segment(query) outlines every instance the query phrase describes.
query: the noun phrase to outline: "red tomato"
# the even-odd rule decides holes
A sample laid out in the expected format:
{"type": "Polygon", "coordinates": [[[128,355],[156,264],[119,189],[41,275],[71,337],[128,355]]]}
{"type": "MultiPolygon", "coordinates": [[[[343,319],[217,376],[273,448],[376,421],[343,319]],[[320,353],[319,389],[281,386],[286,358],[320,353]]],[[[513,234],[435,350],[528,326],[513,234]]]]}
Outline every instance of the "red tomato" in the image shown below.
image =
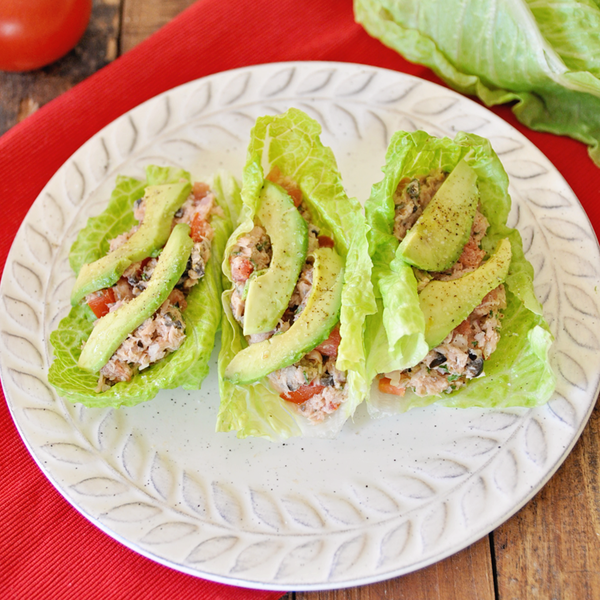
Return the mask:
{"type": "Polygon", "coordinates": [[[34,70],[53,62],[64,55],[76,45],[85,31],[91,14],[92,0],[0,0],[0,70],[11,71],[25,71],[34,70]]]}
{"type": "Polygon", "coordinates": [[[331,238],[327,236],[318,236],[318,239],[319,247],[333,248],[334,246],[334,240],[331,238]]]}
{"type": "Polygon", "coordinates": [[[391,379],[384,377],[379,380],[378,386],[379,390],[383,393],[392,394],[400,396],[404,396],[406,389],[402,387],[396,387],[391,384],[391,379]]]}
{"type": "Polygon", "coordinates": [[[190,235],[194,242],[199,242],[203,239],[209,236],[211,229],[211,225],[198,213],[196,213],[192,221],[190,235]]]}
{"type": "Polygon", "coordinates": [[[338,348],[341,341],[341,337],[338,324],[331,332],[328,338],[315,348],[318,351],[323,355],[329,357],[336,357],[338,352],[338,348]]]}
{"type": "Polygon", "coordinates": [[[321,392],[324,388],[324,386],[312,383],[308,385],[303,386],[294,391],[280,394],[280,397],[287,401],[297,404],[301,404],[305,402],[315,395],[321,392]]]}
{"type": "Polygon", "coordinates": [[[295,206],[298,207],[302,201],[302,192],[296,183],[289,177],[284,177],[277,166],[273,166],[266,179],[281,186],[291,197],[295,206]]]}
{"type": "Polygon", "coordinates": [[[200,200],[206,196],[210,191],[209,185],[203,182],[194,182],[193,187],[193,194],[196,200],[200,200]]]}
{"type": "Polygon", "coordinates": [[[247,280],[250,276],[254,270],[254,267],[250,261],[246,258],[241,258],[234,256],[230,257],[231,272],[232,280],[236,282],[243,282],[247,280]]]}
{"type": "Polygon", "coordinates": [[[115,295],[112,288],[107,288],[94,293],[88,301],[88,305],[98,319],[109,313],[109,304],[115,303],[115,295]]]}

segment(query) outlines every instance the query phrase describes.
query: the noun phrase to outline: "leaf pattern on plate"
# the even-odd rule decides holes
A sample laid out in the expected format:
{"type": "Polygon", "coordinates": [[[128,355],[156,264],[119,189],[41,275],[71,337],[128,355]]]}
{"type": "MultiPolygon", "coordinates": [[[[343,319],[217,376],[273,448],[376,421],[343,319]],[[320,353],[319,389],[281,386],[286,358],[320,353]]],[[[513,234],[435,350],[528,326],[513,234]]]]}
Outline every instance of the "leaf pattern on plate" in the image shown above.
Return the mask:
{"type": "Polygon", "coordinates": [[[243,519],[243,511],[241,503],[236,493],[229,487],[214,481],[212,484],[212,498],[217,511],[220,517],[225,521],[231,525],[237,526],[241,526],[243,519]]]}
{"type": "Polygon", "coordinates": [[[525,431],[526,451],[526,455],[535,463],[539,466],[543,466],[546,461],[548,452],[546,439],[543,428],[536,419],[531,419],[525,431]]]}
{"type": "Polygon", "coordinates": [[[312,71],[307,75],[304,76],[296,89],[296,94],[301,95],[311,94],[324,91],[325,89],[330,83],[337,70],[330,68],[320,69],[312,71]]]}
{"type": "Polygon", "coordinates": [[[387,480],[388,485],[395,491],[402,496],[413,499],[420,500],[425,500],[430,498],[436,494],[435,490],[428,484],[416,477],[410,476],[399,476],[387,480]]]}
{"type": "Polygon", "coordinates": [[[372,83],[376,75],[374,71],[368,70],[354,73],[338,82],[334,89],[333,94],[338,97],[349,97],[358,95],[365,91],[372,83]]]}
{"type": "Polygon", "coordinates": [[[23,292],[27,294],[31,300],[39,299],[42,295],[43,285],[40,278],[31,267],[27,266],[15,261],[12,266],[12,272],[15,280],[23,292]]]}
{"type": "Polygon", "coordinates": [[[203,563],[217,558],[222,555],[229,552],[235,547],[239,540],[238,536],[230,535],[214,537],[208,539],[195,547],[185,559],[187,563],[203,563]]]}
{"type": "Polygon", "coordinates": [[[306,568],[306,565],[314,561],[321,556],[323,550],[324,544],[322,540],[317,539],[292,548],[283,558],[275,576],[276,580],[284,579],[293,575],[306,568]]]}
{"type": "Polygon", "coordinates": [[[70,430],[70,425],[64,418],[64,417],[54,410],[45,408],[24,408],[24,414],[33,425],[42,429],[50,433],[62,435],[68,434],[70,430]]]}
{"type": "Polygon", "coordinates": [[[39,326],[39,319],[34,309],[30,305],[23,301],[9,296],[4,296],[3,298],[6,314],[16,323],[20,326],[32,332],[36,331],[39,326]]]}
{"type": "Polygon", "coordinates": [[[30,398],[42,404],[49,405],[54,404],[55,400],[54,394],[50,387],[40,379],[34,375],[13,369],[9,369],[9,374],[12,381],[16,386],[30,398]]]}
{"type": "Polygon", "coordinates": [[[411,528],[412,526],[410,521],[406,521],[399,526],[387,533],[383,538],[379,551],[378,567],[385,566],[391,562],[397,561],[406,549],[411,535],[411,528]]]}
{"type": "Polygon", "coordinates": [[[476,477],[473,481],[468,484],[461,500],[462,515],[466,526],[470,525],[478,520],[486,508],[487,494],[487,488],[485,482],[482,477],[476,477]]]}
{"type": "Polygon", "coordinates": [[[506,495],[511,495],[517,487],[519,476],[517,463],[513,452],[510,451],[505,453],[495,465],[493,475],[493,480],[498,490],[499,490],[506,495]]]}
{"type": "Polygon", "coordinates": [[[282,497],[282,504],[286,510],[290,518],[298,524],[308,528],[319,529],[326,525],[324,520],[316,509],[303,499],[291,497],[282,497]]]}
{"type": "Polygon", "coordinates": [[[132,523],[149,520],[161,514],[161,509],[157,506],[143,502],[130,502],[132,503],[121,504],[114,507],[100,517],[104,521],[115,521],[125,523],[132,523]]]}
{"type": "Polygon", "coordinates": [[[281,70],[272,75],[262,86],[260,92],[261,96],[270,97],[276,96],[288,90],[293,80],[296,71],[295,67],[289,67],[281,70]]]}
{"type": "Polygon", "coordinates": [[[275,555],[280,553],[283,543],[275,539],[273,540],[258,542],[247,547],[238,555],[235,563],[231,570],[232,574],[241,573],[254,568],[266,562],[275,555]]]}
{"type": "Polygon", "coordinates": [[[420,533],[422,544],[425,549],[429,548],[435,545],[444,533],[447,522],[448,510],[445,502],[432,509],[424,516],[421,524],[420,533]]]}
{"type": "Polygon", "coordinates": [[[186,505],[196,513],[205,517],[208,509],[207,500],[207,494],[204,486],[188,473],[184,472],[182,478],[182,492],[186,505]]]}
{"type": "Polygon", "coordinates": [[[281,513],[271,495],[267,493],[253,490],[251,490],[250,493],[252,507],[254,514],[260,521],[278,532],[283,527],[283,521],[281,513]]]}
{"type": "Polygon", "coordinates": [[[128,486],[124,482],[114,479],[106,477],[91,477],[83,480],[71,486],[71,489],[81,495],[96,497],[102,497],[107,496],[114,497],[127,492],[128,486]]]}
{"type": "Polygon", "coordinates": [[[351,570],[360,558],[366,546],[366,535],[362,534],[342,543],[335,552],[329,574],[330,579],[335,579],[351,570]]]}
{"type": "Polygon", "coordinates": [[[5,347],[13,356],[26,363],[32,364],[39,367],[43,366],[43,360],[42,356],[35,346],[27,339],[20,336],[7,333],[2,333],[2,341],[5,347]]]}
{"type": "Polygon", "coordinates": [[[174,542],[193,534],[198,530],[197,526],[191,523],[183,522],[167,522],[152,528],[145,536],[140,539],[141,543],[149,545],[165,544],[174,542]]]}

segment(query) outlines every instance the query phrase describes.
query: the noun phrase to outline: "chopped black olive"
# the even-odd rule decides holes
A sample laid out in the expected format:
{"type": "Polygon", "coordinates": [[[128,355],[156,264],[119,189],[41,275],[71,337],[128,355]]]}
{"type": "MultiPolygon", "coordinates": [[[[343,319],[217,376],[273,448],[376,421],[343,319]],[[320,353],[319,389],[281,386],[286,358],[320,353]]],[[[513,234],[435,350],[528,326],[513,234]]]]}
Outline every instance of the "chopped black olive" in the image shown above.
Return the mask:
{"type": "Polygon", "coordinates": [[[418,198],[420,194],[420,185],[418,179],[414,179],[407,185],[406,190],[408,196],[414,199],[418,198]]]}
{"type": "Polygon", "coordinates": [[[477,377],[482,373],[484,364],[483,357],[474,351],[469,349],[468,356],[469,358],[466,367],[466,374],[468,378],[473,378],[477,377]]]}
{"type": "Polygon", "coordinates": [[[183,216],[184,211],[183,208],[179,208],[175,213],[174,216],[175,218],[179,218],[183,216]]]}
{"type": "Polygon", "coordinates": [[[447,361],[447,357],[441,353],[437,351],[437,356],[432,360],[429,366],[430,368],[434,368],[439,366],[443,364],[447,361]]]}

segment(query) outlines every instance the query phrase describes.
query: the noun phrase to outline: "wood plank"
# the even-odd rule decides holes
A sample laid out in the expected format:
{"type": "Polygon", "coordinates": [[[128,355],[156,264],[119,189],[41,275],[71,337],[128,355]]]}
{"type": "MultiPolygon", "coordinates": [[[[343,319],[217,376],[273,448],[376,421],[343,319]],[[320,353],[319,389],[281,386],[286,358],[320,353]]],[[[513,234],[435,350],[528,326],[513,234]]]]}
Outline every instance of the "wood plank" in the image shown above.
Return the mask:
{"type": "Polygon", "coordinates": [[[496,558],[499,600],[547,598],[575,599],[600,598],[600,408],[597,404],[589,423],[573,451],[559,470],[538,495],[511,519],[493,533],[496,558]]]}
{"type": "Polygon", "coordinates": [[[297,592],[294,600],[437,600],[495,600],[489,537],[486,537],[460,552],[440,562],[423,569],[395,579],[366,586],[341,590],[314,592],[297,592]]]}
{"type": "Polygon", "coordinates": [[[120,22],[120,0],[94,0],[92,14],[88,28],[78,45],[65,56],[54,63],[39,70],[25,73],[16,73],[0,72],[0,135],[37,109],[89,76],[116,58],[118,53],[118,38],[120,22]]]}
{"type": "Polygon", "coordinates": [[[137,0],[123,0],[122,27],[120,42],[120,48],[122,53],[127,51],[134,47],[172,19],[185,9],[195,2],[195,0],[145,0],[141,2],[137,0]]]}

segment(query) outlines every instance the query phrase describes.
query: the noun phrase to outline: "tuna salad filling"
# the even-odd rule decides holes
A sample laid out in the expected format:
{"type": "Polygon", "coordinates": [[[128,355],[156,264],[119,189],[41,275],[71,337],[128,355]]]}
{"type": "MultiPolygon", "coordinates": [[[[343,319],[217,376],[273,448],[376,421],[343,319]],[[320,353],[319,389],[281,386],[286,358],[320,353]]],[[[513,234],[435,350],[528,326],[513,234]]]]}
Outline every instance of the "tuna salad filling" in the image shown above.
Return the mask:
{"type": "MultiPolygon", "coordinates": [[[[137,372],[146,368],[179,348],[185,339],[185,321],[182,314],[187,307],[186,296],[204,275],[206,265],[209,259],[214,231],[209,221],[212,214],[219,212],[220,208],[214,204],[215,197],[206,183],[196,182],[188,198],[174,215],[172,228],[179,223],[190,224],[193,247],[184,273],[169,296],[156,313],[147,319],[127,337],[100,371],[97,392],[104,392],[117,382],[129,381],[137,372]]],[[[98,319],[130,301],[145,290],[158,262],[157,258],[149,257],[129,266],[114,286],[89,294],[85,300],[98,319]]],[[[134,216],[139,224],[110,241],[110,252],[122,245],[139,229],[145,214],[144,199],[139,199],[134,204],[134,216]]]]}
{"type": "MultiPolygon", "coordinates": [[[[326,340],[294,364],[270,373],[268,378],[272,386],[284,400],[297,405],[299,412],[313,422],[320,422],[329,414],[333,413],[347,398],[345,373],[335,367],[340,337],[337,325],[326,340]]],[[[266,178],[283,187],[291,197],[308,226],[308,247],[307,258],[302,268],[287,308],[273,331],[245,336],[249,344],[261,342],[286,331],[292,326],[305,307],[312,287],[314,258],[310,254],[318,247],[333,247],[334,243],[330,237],[320,235],[320,229],[312,223],[310,212],[297,185],[288,177],[282,177],[278,169],[274,168],[266,178]]],[[[252,274],[268,268],[272,257],[271,241],[265,229],[258,223],[251,231],[237,240],[229,258],[233,283],[231,305],[232,315],[243,326],[247,284],[252,274]]]]}
{"type": "MultiPolygon", "coordinates": [[[[486,295],[473,312],[444,339],[441,344],[431,350],[420,363],[406,370],[389,373],[379,380],[379,391],[403,396],[408,389],[420,397],[452,392],[463,386],[471,379],[484,375],[484,363],[496,349],[500,336],[502,310],[506,308],[506,294],[502,283],[486,295]]],[[[401,181],[394,196],[395,208],[394,234],[400,242],[416,221],[448,175],[437,170],[424,177],[401,181]]],[[[454,280],[476,269],[483,263],[486,253],[480,246],[490,224],[478,207],[475,215],[470,236],[457,262],[445,272],[428,272],[413,268],[417,281],[417,288],[420,293],[431,280],[454,280]]]]}

